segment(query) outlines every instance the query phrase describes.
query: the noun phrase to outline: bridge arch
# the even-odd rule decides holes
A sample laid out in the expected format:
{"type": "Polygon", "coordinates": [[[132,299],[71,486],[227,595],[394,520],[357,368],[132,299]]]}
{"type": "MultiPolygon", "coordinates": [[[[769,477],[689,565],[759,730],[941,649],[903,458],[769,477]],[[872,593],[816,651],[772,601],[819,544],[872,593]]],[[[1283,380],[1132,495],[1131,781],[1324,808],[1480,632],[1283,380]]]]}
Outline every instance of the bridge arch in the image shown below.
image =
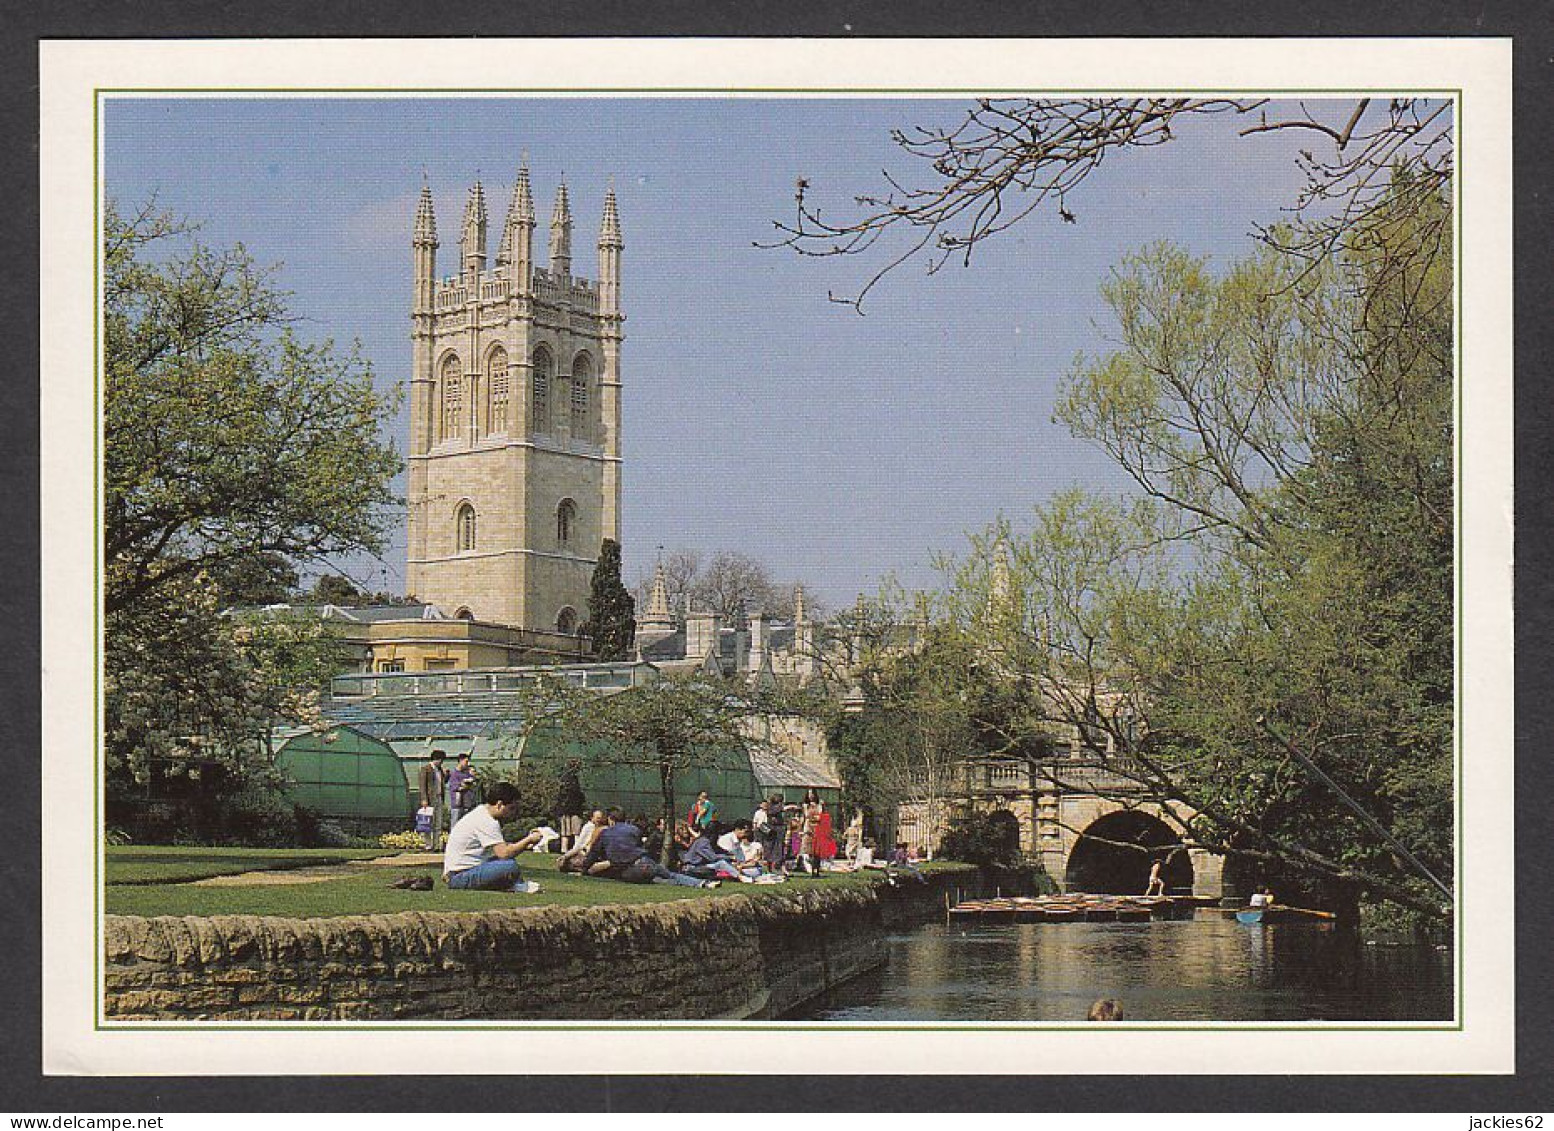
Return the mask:
{"type": "Polygon", "coordinates": [[[1064,878],[1065,890],[1115,894],[1144,894],[1152,864],[1159,860],[1167,893],[1191,893],[1194,889],[1194,869],[1192,857],[1180,834],[1159,817],[1139,809],[1119,809],[1100,816],[1085,827],[1068,854],[1064,878]]]}

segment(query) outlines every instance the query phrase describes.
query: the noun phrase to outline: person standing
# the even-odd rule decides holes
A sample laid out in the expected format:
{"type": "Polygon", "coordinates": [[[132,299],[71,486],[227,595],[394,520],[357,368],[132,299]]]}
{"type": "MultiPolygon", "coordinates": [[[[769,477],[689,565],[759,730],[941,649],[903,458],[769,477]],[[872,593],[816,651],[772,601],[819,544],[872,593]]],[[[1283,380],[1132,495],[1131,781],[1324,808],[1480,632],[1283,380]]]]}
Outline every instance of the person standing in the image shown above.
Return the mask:
{"type": "Polygon", "coordinates": [[[687,822],[695,832],[701,833],[710,828],[716,819],[716,805],[711,801],[708,790],[700,790],[688,813],[687,822]]]}
{"type": "Polygon", "coordinates": [[[862,809],[857,809],[847,827],[844,834],[843,856],[850,860],[855,859],[864,842],[864,815],[862,809]]]}
{"type": "Polygon", "coordinates": [[[516,857],[537,842],[539,834],[533,831],[516,842],[506,842],[500,823],[517,816],[519,792],[510,782],[499,782],[492,786],[487,803],[476,807],[453,825],[444,855],[444,879],[450,888],[457,890],[509,890],[517,893],[532,894],[540,892],[539,884],[523,878],[516,857]]]}
{"type": "Polygon", "coordinates": [[[1145,896],[1164,895],[1165,887],[1162,875],[1162,862],[1156,859],[1151,866],[1145,896]]]}
{"type": "Polygon", "coordinates": [[[421,768],[419,778],[419,794],[420,808],[432,807],[433,815],[429,831],[424,834],[425,847],[429,851],[435,851],[445,822],[444,794],[447,778],[443,765],[446,755],[442,749],[432,749],[428,760],[421,768]]]}
{"type": "Polygon", "coordinates": [[[469,752],[459,754],[457,765],[448,777],[447,792],[450,815],[450,826],[455,825],[475,807],[475,776],[471,767],[471,756],[469,752]]]}
{"type": "Polygon", "coordinates": [[[781,846],[784,838],[784,825],[781,797],[775,795],[762,801],[755,811],[751,823],[754,837],[761,846],[764,862],[769,869],[780,868],[783,857],[781,846]]]}
{"type": "Polygon", "coordinates": [[[816,852],[817,833],[824,810],[817,790],[811,789],[806,792],[800,818],[800,833],[798,849],[798,867],[804,872],[818,875],[819,867],[816,852]]]}

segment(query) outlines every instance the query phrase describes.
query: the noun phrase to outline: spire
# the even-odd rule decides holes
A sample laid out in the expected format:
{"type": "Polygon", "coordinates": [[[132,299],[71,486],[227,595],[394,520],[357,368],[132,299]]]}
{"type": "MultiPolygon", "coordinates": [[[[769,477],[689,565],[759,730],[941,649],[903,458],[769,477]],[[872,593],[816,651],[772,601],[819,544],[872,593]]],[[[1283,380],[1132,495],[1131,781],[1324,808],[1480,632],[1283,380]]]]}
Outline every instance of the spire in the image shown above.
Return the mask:
{"type": "Polygon", "coordinates": [[[598,244],[599,248],[621,248],[623,244],[613,178],[606,194],[598,244]]]}
{"type": "Polygon", "coordinates": [[[535,215],[526,157],[518,171],[497,257],[497,266],[510,265],[514,260],[515,242],[523,239],[528,233],[519,234],[515,230],[523,226],[531,232],[535,222],[535,215]]]}
{"type": "Polygon", "coordinates": [[[571,245],[572,221],[566,185],[564,179],[558,188],[550,224],[550,264],[551,274],[558,279],[571,276],[571,245]]]}
{"type": "Polygon", "coordinates": [[[796,586],[794,600],[795,604],[794,619],[795,624],[801,624],[806,622],[805,596],[803,585],[801,584],[796,586]]]}
{"type": "Polygon", "coordinates": [[[436,248],[438,241],[436,223],[431,192],[428,184],[424,178],[415,216],[413,242],[418,245],[429,245],[436,248]]]}
{"type": "Polygon", "coordinates": [[[666,573],[660,560],[655,569],[651,593],[645,615],[639,623],[642,628],[651,630],[668,632],[673,630],[673,619],[669,603],[666,573]]]}
{"type": "Polygon", "coordinates": [[[1013,602],[1010,555],[1007,542],[1001,533],[994,547],[987,612],[992,617],[1002,617],[1008,615],[1013,607],[1013,602]]]}
{"type": "Polygon", "coordinates": [[[487,232],[487,212],[482,183],[478,179],[470,190],[464,215],[460,242],[464,271],[477,273],[485,267],[487,232]]]}

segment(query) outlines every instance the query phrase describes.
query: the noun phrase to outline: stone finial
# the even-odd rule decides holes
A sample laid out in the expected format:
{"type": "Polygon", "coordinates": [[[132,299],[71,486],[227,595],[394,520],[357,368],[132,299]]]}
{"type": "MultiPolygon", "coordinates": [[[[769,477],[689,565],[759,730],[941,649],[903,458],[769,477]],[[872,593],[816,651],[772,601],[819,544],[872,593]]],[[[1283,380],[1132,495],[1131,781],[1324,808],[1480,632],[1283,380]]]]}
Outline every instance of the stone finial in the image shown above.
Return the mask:
{"type": "Polygon", "coordinates": [[[482,184],[478,179],[470,189],[465,211],[463,225],[467,235],[472,227],[484,228],[488,220],[487,209],[482,184]]]}
{"type": "Polygon", "coordinates": [[[623,248],[623,241],[613,180],[605,196],[604,210],[599,237],[599,246],[603,248],[623,248]]]}
{"type": "Polygon", "coordinates": [[[477,272],[483,269],[485,263],[488,219],[482,183],[478,179],[470,190],[464,214],[460,243],[465,272],[477,272]]]}
{"type": "Polygon", "coordinates": [[[517,232],[519,228],[533,229],[535,216],[527,163],[519,167],[513,193],[505,222],[503,234],[497,257],[497,266],[507,266],[514,262],[515,247],[524,237],[517,232]]]}
{"type": "Polygon", "coordinates": [[[552,274],[559,278],[569,276],[571,272],[571,245],[572,221],[566,184],[563,179],[558,188],[550,224],[550,264],[552,274]]]}
{"type": "Polygon", "coordinates": [[[535,220],[535,212],[530,183],[528,167],[526,161],[518,169],[510,215],[519,221],[532,224],[535,220]]]}
{"type": "Polygon", "coordinates": [[[431,192],[428,184],[423,181],[415,217],[413,236],[413,243],[421,245],[428,245],[436,247],[438,242],[436,223],[431,192]]]}

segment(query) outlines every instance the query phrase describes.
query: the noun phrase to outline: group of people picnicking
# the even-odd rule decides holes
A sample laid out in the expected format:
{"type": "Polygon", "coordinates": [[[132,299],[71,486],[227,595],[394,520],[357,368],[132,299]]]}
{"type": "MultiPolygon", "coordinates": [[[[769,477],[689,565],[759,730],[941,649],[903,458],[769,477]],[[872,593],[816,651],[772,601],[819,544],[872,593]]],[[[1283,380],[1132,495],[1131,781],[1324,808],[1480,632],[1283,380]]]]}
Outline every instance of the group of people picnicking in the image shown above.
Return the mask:
{"type": "Polygon", "coordinates": [[[708,791],[701,791],[683,820],[667,830],[663,818],[629,817],[617,808],[596,808],[573,836],[544,825],[509,843],[500,826],[518,816],[520,794],[514,785],[499,782],[487,789],[482,802],[475,802],[468,754],[460,757],[456,769],[444,775],[440,750],[422,770],[418,829],[427,835],[427,848],[435,847],[437,807],[431,802],[445,792],[451,827],[443,856],[444,880],[452,889],[539,892],[539,885],[523,876],[517,857],[529,848],[545,852],[559,839],[562,850],[558,871],[631,883],[653,883],[712,888],[726,882],[773,884],[786,882],[790,876],[880,870],[894,883],[901,873],[924,881],[917,855],[900,841],[888,856],[879,853],[874,842],[863,836],[862,814],[856,816],[839,851],[829,815],[816,790],[808,790],[801,805],[787,804],[779,794],[763,800],[750,817],[723,824],[708,791]]]}

